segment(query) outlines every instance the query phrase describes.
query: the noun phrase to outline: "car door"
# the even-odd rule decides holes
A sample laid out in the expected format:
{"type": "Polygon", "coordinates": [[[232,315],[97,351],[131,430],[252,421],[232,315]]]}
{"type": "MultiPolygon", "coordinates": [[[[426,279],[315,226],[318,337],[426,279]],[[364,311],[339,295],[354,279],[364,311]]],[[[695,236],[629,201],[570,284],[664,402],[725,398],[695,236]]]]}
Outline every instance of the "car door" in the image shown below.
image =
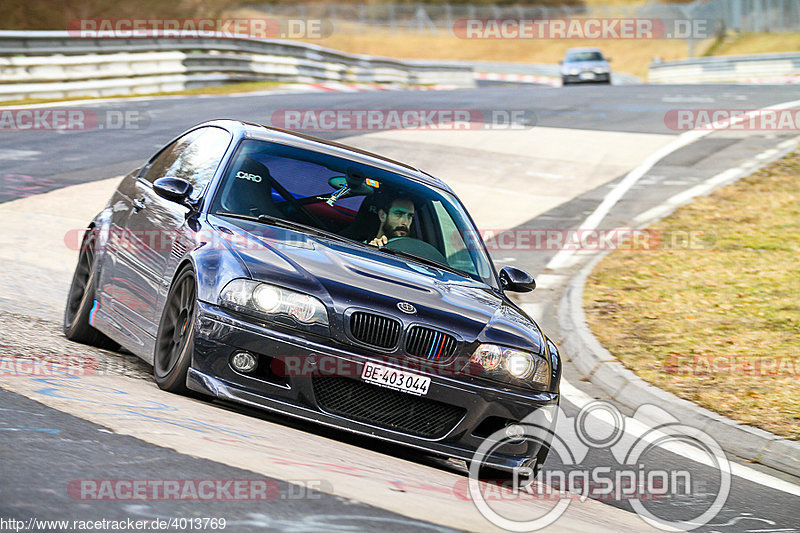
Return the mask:
{"type": "Polygon", "coordinates": [[[188,133],[174,142],[144,168],[130,189],[131,209],[124,228],[129,244],[119,255],[115,271],[116,292],[123,298],[117,297],[116,305],[118,313],[139,330],[155,338],[160,317],[155,315],[160,307],[159,302],[169,285],[171,276],[166,271],[177,237],[186,231],[191,231],[186,227],[187,217],[191,210],[186,206],[161,198],[153,188],[153,182],[159,178],[168,176],[186,179],[194,186],[189,200],[196,201],[202,197],[231,141],[231,134],[223,129],[215,127],[204,127],[188,133]]]}

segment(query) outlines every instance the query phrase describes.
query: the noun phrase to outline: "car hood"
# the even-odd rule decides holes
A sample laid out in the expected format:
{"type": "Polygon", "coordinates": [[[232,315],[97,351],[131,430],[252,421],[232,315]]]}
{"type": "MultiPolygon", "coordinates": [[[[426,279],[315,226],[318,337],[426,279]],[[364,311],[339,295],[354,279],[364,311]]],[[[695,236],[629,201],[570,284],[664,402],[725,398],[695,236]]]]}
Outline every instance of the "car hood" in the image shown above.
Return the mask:
{"type": "Polygon", "coordinates": [[[232,230],[246,245],[232,246],[254,279],[293,288],[320,297],[340,321],[346,310],[357,308],[392,316],[406,324],[423,323],[448,331],[468,342],[493,342],[541,352],[543,345],[542,334],[535,323],[486,284],[440,269],[358,245],[248,221],[219,218],[217,224],[232,230]],[[400,302],[410,303],[417,309],[415,314],[405,314],[397,307],[400,302]]]}

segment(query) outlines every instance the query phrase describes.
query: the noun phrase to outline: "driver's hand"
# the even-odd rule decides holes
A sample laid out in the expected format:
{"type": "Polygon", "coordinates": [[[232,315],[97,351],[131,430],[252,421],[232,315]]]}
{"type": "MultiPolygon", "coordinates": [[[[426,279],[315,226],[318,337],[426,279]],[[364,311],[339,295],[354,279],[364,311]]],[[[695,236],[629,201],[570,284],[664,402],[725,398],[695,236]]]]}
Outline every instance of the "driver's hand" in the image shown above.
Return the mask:
{"type": "Polygon", "coordinates": [[[388,243],[388,239],[385,235],[381,237],[377,237],[368,243],[370,245],[378,247],[382,247],[388,243]]]}

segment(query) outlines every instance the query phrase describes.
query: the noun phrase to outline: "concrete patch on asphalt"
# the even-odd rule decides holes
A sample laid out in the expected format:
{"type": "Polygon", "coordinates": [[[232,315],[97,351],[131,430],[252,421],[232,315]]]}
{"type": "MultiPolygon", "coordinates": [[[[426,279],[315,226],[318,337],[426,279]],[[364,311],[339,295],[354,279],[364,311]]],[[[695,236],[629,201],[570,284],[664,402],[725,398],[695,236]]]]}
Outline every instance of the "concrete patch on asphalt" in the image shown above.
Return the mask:
{"type": "Polygon", "coordinates": [[[433,174],[450,185],[467,207],[480,229],[510,229],[581,194],[611,181],[637,165],[649,155],[666,145],[676,137],[671,135],[535,127],[530,129],[438,131],[398,130],[373,133],[346,138],[346,143],[406,162],[433,174]]]}
{"type": "Polygon", "coordinates": [[[65,302],[72,273],[77,263],[78,251],[77,246],[68,246],[65,240],[69,232],[84,229],[95,215],[105,206],[121,178],[117,177],[58,189],[42,194],[0,204],[0,220],[3,220],[4,230],[0,235],[0,262],[6,266],[4,274],[0,279],[0,312],[23,312],[39,318],[59,321],[65,302]]]}

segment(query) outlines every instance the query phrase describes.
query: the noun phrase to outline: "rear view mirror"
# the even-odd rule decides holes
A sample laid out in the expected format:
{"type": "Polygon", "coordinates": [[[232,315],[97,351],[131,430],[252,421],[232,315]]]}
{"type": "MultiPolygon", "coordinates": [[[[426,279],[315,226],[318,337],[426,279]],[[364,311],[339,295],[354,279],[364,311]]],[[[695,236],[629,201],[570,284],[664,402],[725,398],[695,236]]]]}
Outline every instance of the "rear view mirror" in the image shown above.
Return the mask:
{"type": "Polygon", "coordinates": [[[535,289],[536,285],[534,278],[526,272],[518,268],[510,266],[506,266],[500,271],[499,275],[503,290],[514,292],[529,292],[535,289]]]}
{"type": "Polygon", "coordinates": [[[170,201],[186,205],[188,199],[192,192],[193,187],[188,181],[182,178],[172,177],[163,177],[156,180],[153,184],[154,191],[160,196],[170,201]]]}

